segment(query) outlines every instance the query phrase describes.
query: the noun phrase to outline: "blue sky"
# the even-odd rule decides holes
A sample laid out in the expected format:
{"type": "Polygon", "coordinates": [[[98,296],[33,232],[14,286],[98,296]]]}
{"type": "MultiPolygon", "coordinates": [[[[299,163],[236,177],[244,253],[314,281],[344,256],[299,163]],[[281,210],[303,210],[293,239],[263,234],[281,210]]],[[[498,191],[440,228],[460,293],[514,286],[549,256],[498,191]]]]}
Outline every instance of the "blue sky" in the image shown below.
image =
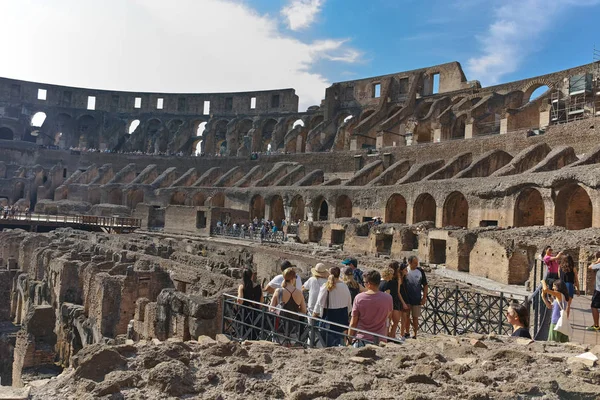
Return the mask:
{"type": "MultiPolygon", "coordinates": [[[[461,63],[469,80],[478,79],[485,86],[543,74],[591,62],[600,8],[600,0],[505,0],[501,2],[485,0],[232,0],[111,0],[96,1],[67,0],[0,0],[3,22],[0,26],[0,37],[15,39],[3,41],[3,59],[0,63],[0,76],[67,85],[124,90],[178,92],[223,92],[295,87],[300,97],[300,109],[319,103],[330,83],[413,69],[453,61],[461,63]]],[[[599,33],[596,44],[600,48],[599,33]]]]}

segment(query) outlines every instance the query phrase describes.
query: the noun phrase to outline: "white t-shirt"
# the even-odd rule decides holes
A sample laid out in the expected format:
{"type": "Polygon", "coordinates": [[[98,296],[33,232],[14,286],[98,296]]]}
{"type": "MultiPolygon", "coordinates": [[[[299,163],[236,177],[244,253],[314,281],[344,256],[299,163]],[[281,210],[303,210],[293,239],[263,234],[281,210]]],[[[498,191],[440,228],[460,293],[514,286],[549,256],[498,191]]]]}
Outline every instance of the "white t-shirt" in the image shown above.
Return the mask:
{"type": "MultiPolygon", "coordinates": [[[[276,289],[281,288],[282,283],[284,282],[284,278],[283,275],[279,275],[275,277],[269,282],[268,286],[273,288],[276,289]]],[[[301,290],[302,286],[302,283],[301,278],[297,276],[296,279],[296,288],[300,290],[301,290]]]]}
{"type": "Polygon", "coordinates": [[[347,286],[344,282],[339,281],[336,284],[334,289],[329,292],[325,286],[321,287],[318,298],[315,311],[321,316],[323,316],[324,309],[327,308],[327,304],[329,301],[329,309],[338,309],[346,307],[349,314],[352,310],[352,301],[350,292],[347,286]]]}
{"type": "Polygon", "coordinates": [[[309,313],[313,312],[318,299],[319,293],[321,286],[327,282],[327,278],[318,278],[313,276],[307,280],[304,284],[304,288],[308,290],[309,294],[308,302],[307,307],[309,313]]]}

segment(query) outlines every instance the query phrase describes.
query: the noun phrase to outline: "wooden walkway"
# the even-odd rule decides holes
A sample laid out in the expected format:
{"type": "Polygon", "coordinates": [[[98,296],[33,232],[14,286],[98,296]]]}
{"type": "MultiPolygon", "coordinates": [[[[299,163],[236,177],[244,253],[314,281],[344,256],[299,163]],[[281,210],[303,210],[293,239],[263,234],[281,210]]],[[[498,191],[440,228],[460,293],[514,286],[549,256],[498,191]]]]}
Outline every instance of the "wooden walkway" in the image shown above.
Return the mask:
{"type": "Polygon", "coordinates": [[[591,302],[591,295],[582,296],[575,296],[571,304],[570,322],[574,331],[573,336],[570,340],[572,342],[576,342],[584,344],[595,345],[600,344],[600,332],[592,331],[588,331],[585,329],[593,324],[593,320],[590,306],[591,302]]]}

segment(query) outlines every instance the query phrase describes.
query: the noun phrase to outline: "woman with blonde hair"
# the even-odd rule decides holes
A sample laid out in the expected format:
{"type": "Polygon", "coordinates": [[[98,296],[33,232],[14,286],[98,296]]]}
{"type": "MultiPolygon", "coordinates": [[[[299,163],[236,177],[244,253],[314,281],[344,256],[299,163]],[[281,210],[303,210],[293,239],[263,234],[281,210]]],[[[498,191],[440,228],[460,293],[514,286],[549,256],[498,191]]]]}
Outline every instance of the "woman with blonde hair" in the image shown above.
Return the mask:
{"type": "MultiPolygon", "coordinates": [[[[345,283],[340,280],[341,269],[336,266],[329,269],[329,276],[327,282],[321,288],[313,317],[321,317],[327,321],[342,325],[347,326],[349,322],[349,317],[352,307],[352,300],[350,291],[345,283]]],[[[346,328],[335,325],[328,325],[327,331],[322,331],[322,335],[325,339],[327,347],[338,346],[342,344],[342,335],[333,332],[343,332],[346,328]]]]}
{"type": "MultiPolygon", "coordinates": [[[[281,309],[280,315],[282,323],[279,324],[279,328],[280,334],[288,338],[300,337],[300,324],[293,321],[301,318],[295,313],[306,314],[306,305],[304,297],[301,291],[296,288],[296,282],[297,276],[294,268],[286,268],[283,273],[284,280],[280,288],[276,289],[273,295],[270,306],[272,311],[278,308],[281,309]]],[[[284,338],[282,342],[287,342],[290,340],[284,338]]]]}
{"type": "Polygon", "coordinates": [[[352,268],[347,267],[343,270],[342,279],[350,291],[352,303],[353,303],[356,296],[360,293],[365,291],[366,289],[360,284],[355,280],[352,268]]]}

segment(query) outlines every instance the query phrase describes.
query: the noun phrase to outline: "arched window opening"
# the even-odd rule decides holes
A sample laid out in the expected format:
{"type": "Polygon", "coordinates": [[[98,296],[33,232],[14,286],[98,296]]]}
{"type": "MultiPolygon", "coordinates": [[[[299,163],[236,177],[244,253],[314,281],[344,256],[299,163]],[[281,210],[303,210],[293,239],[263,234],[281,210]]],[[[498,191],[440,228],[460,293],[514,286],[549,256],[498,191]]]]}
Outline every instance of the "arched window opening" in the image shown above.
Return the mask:
{"type": "Polygon", "coordinates": [[[140,124],[140,120],[139,120],[135,119],[137,120],[132,121],[129,126],[128,130],[128,134],[132,134],[138,127],[140,124]]]}
{"type": "Polygon", "coordinates": [[[2,127],[1,129],[0,127],[0,139],[5,140],[14,140],[14,134],[12,130],[10,128],[6,127],[2,127]]]}
{"type": "Polygon", "coordinates": [[[43,112],[38,112],[32,117],[31,121],[31,125],[34,127],[41,127],[46,119],[46,114],[43,112]]]}
{"type": "Polygon", "coordinates": [[[429,193],[424,193],[419,196],[415,202],[414,206],[413,215],[413,223],[416,223],[424,221],[431,221],[435,223],[436,219],[436,204],[435,200],[429,193]]]}
{"type": "Polygon", "coordinates": [[[528,101],[529,102],[533,101],[537,99],[543,95],[551,89],[546,85],[543,85],[534,90],[531,94],[528,101]]]}
{"type": "Polygon", "coordinates": [[[304,122],[300,119],[296,120],[293,124],[292,129],[297,127],[298,126],[304,127],[305,126],[304,122]]]}
{"type": "Polygon", "coordinates": [[[316,203],[319,204],[317,217],[316,220],[321,221],[327,221],[329,218],[329,214],[328,205],[327,201],[323,199],[320,203],[316,203]]]}
{"type": "Polygon", "coordinates": [[[578,230],[592,227],[593,207],[589,196],[584,188],[576,184],[572,184],[559,191],[555,204],[555,225],[564,227],[569,230],[578,230]]]}
{"type": "Polygon", "coordinates": [[[349,115],[347,116],[343,119],[343,123],[345,123],[351,120],[352,118],[353,120],[353,115],[349,115]]]}
{"type": "Polygon", "coordinates": [[[402,195],[398,194],[393,194],[389,199],[386,205],[385,222],[388,223],[406,223],[406,218],[407,204],[405,199],[402,195]]]}
{"type": "Polygon", "coordinates": [[[271,200],[270,205],[269,219],[274,222],[277,227],[281,228],[281,222],[285,217],[284,207],[283,203],[283,199],[279,195],[275,195],[271,200]]]}
{"type": "Polygon", "coordinates": [[[257,195],[252,198],[250,205],[250,219],[258,218],[256,219],[261,220],[264,218],[265,214],[265,203],[263,197],[259,195],[257,195]]]}
{"type": "Polygon", "coordinates": [[[304,220],[305,207],[305,203],[303,197],[301,196],[297,196],[292,200],[291,205],[291,221],[289,222],[295,222],[304,220]]]}
{"type": "Polygon", "coordinates": [[[337,198],[336,203],[335,218],[348,218],[352,217],[352,202],[349,197],[345,195],[342,195],[337,198]]]}
{"type": "Polygon", "coordinates": [[[452,192],[445,201],[443,212],[443,226],[468,227],[468,202],[462,193],[458,192],[452,192]]]}

